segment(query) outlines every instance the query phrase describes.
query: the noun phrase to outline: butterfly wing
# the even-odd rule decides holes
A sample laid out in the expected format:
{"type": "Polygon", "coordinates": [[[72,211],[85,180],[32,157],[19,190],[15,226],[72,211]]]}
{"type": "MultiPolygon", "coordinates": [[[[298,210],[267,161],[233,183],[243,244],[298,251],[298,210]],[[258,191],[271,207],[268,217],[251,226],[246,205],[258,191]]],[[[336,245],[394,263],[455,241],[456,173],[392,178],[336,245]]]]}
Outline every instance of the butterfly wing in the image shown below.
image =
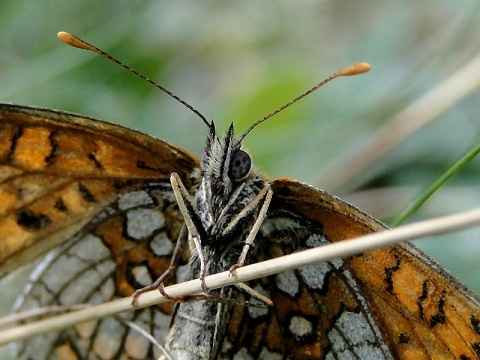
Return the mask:
{"type": "Polygon", "coordinates": [[[29,261],[56,245],[60,244],[77,232],[97,213],[122,193],[127,192],[153,180],[167,182],[171,172],[177,172],[187,186],[191,185],[190,175],[198,166],[198,161],[185,151],[167,143],[128,129],[71,113],[0,103],[0,233],[2,237],[0,244],[0,278],[24,262],[29,261]]]}
{"type": "MultiPolygon", "coordinates": [[[[197,167],[197,161],[181,149],[127,129],[71,114],[11,105],[0,105],[0,211],[0,266],[3,275],[22,263],[59,244],[64,244],[52,252],[33,275],[19,309],[56,304],[68,304],[88,301],[96,303],[129,293],[140,285],[145,285],[166,268],[181,222],[167,179],[171,172],[178,172],[188,188],[193,184],[190,176],[197,167]]],[[[223,348],[223,358],[252,354],[259,358],[337,358],[348,356],[363,358],[426,358],[440,356],[447,358],[475,358],[479,352],[479,300],[430,259],[409,244],[370,252],[343,261],[337,260],[255,282],[255,288],[271,297],[275,305],[272,309],[235,307],[223,348]]],[[[281,179],[271,183],[275,194],[269,214],[254,244],[265,243],[264,257],[276,257],[294,251],[384,229],[382,224],[339,199],[295,181],[281,179]]],[[[129,331],[122,319],[104,319],[98,322],[19,345],[20,354],[58,355],[118,357],[127,354],[131,357],[149,356],[153,352],[149,344],[129,331]]],[[[138,312],[130,316],[161,340],[170,309],[166,306],[138,312]]]]}
{"type": "MultiPolygon", "coordinates": [[[[51,306],[67,306],[84,303],[96,304],[129,295],[136,289],[148,285],[167,269],[183,220],[179,212],[170,186],[169,177],[172,172],[178,173],[186,186],[190,187],[199,162],[184,151],[172,145],[128,129],[73,114],[14,105],[2,104],[0,108],[0,267],[1,276],[53,248],[32,274],[24,293],[16,306],[18,311],[51,306]]],[[[171,303],[125,315],[121,318],[110,318],[77,326],[60,333],[48,334],[17,345],[17,355],[23,358],[150,358],[157,355],[148,340],[128,327],[124,321],[132,320],[161,341],[168,326],[171,303]]],[[[189,255],[184,253],[184,262],[189,255]]]]}
{"type": "MultiPolygon", "coordinates": [[[[386,335],[388,346],[398,354],[399,358],[434,358],[438,357],[465,358],[478,358],[480,354],[480,299],[432,259],[411,244],[406,244],[367,252],[361,255],[350,258],[347,263],[360,283],[382,330],[386,335]]],[[[297,182],[283,180],[274,183],[274,188],[278,198],[290,208],[300,212],[305,217],[323,224],[327,235],[333,242],[361,234],[345,230],[345,236],[338,229],[365,229],[366,233],[379,230],[382,226],[379,222],[350,205],[333,196],[297,182]],[[332,216],[340,219],[341,227],[333,221],[332,216]]]]}
{"type": "MultiPolygon", "coordinates": [[[[49,252],[45,258],[32,274],[21,299],[16,306],[17,312],[55,306],[69,306],[75,304],[98,304],[130,295],[134,290],[149,285],[167,269],[182,225],[182,220],[169,184],[161,183],[152,183],[121,195],[98,214],[83,228],[65,243],[49,252]]],[[[147,338],[127,326],[126,321],[133,321],[162,343],[170,321],[169,316],[174,304],[169,303],[80,325],[61,332],[46,334],[16,345],[18,358],[38,359],[57,358],[110,358],[141,359],[159,356],[147,338]]],[[[175,282],[177,277],[173,276],[167,283],[175,282]]]]}
{"type": "MultiPolygon", "coordinates": [[[[431,259],[410,244],[366,252],[345,260],[337,260],[274,276],[260,286],[273,300],[275,307],[256,316],[249,314],[250,309],[235,309],[226,349],[231,348],[265,358],[274,354],[287,354],[296,359],[331,358],[389,358],[406,359],[455,358],[474,359],[480,356],[480,300],[431,259]]],[[[270,249],[270,255],[274,258],[285,253],[325,242],[333,242],[385,229],[384,225],[350,205],[327,193],[296,181],[280,179],[271,183],[275,195],[268,217],[261,232],[270,249]],[[301,226],[308,230],[302,237],[301,226]],[[297,249],[288,248],[298,241],[297,249]]]]}

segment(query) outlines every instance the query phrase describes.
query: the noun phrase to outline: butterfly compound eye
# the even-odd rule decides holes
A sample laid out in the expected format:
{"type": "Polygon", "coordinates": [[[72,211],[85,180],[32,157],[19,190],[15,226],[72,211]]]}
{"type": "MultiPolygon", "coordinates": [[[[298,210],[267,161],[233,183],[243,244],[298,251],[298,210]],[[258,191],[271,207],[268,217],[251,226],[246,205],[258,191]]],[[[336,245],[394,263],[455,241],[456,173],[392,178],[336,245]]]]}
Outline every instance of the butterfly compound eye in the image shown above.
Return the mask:
{"type": "Polygon", "coordinates": [[[239,150],[233,155],[230,165],[229,171],[229,175],[232,179],[237,180],[244,178],[250,170],[251,166],[251,158],[245,151],[239,150]]]}

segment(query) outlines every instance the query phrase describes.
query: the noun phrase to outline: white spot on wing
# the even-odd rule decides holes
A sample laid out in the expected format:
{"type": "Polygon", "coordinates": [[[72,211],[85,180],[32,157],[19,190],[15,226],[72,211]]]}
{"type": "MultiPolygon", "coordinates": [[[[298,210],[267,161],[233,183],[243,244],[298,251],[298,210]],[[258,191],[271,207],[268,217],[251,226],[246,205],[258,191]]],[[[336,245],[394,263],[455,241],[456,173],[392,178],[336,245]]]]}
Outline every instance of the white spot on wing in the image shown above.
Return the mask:
{"type": "Polygon", "coordinates": [[[348,359],[353,358],[380,360],[381,359],[390,359],[388,353],[384,353],[376,343],[374,334],[366,318],[361,314],[345,311],[337,320],[334,327],[327,336],[332,344],[332,349],[337,357],[329,353],[325,359],[342,358],[348,359]]]}
{"type": "Polygon", "coordinates": [[[149,205],[153,204],[153,200],[146,191],[141,190],[139,191],[133,191],[120,196],[118,200],[118,206],[120,210],[126,210],[136,206],[149,205]]]}
{"type": "Polygon", "coordinates": [[[46,335],[42,336],[35,337],[30,340],[26,349],[25,358],[32,359],[38,358],[43,359],[47,359],[49,356],[47,352],[49,351],[49,347],[45,347],[45,343],[52,343],[55,339],[55,333],[51,333],[46,335]]]}
{"type": "Polygon", "coordinates": [[[331,271],[332,269],[331,265],[327,262],[323,262],[314,265],[310,265],[303,268],[299,270],[299,272],[304,282],[308,285],[310,289],[316,290],[320,290],[323,288],[325,279],[327,273],[331,271]]]}
{"type": "Polygon", "coordinates": [[[333,347],[336,352],[342,352],[346,350],[347,346],[345,340],[335,328],[334,328],[329,332],[328,337],[333,347]]]}
{"type": "Polygon", "coordinates": [[[110,251],[104,245],[101,239],[91,234],[86,234],[83,238],[74,245],[68,252],[88,263],[94,263],[110,256],[110,251]]]}
{"type": "Polygon", "coordinates": [[[166,236],[165,232],[161,232],[155,236],[150,244],[150,247],[154,253],[155,254],[159,256],[162,256],[171,255],[173,252],[174,247],[170,239],[166,236]]]}
{"type": "Polygon", "coordinates": [[[127,234],[131,237],[138,240],[145,238],[151,235],[155,231],[164,225],[164,218],[163,214],[156,210],[152,209],[136,209],[128,212],[127,215],[127,234]]]}
{"type": "Polygon", "coordinates": [[[331,264],[337,269],[341,269],[339,268],[343,267],[344,263],[342,259],[341,258],[337,258],[332,260],[331,259],[330,264],[331,264]]]}
{"type": "Polygon", "coordinates": [[[112,318],[107,318],[102,320],[96,337],[95,338],[93,346],[93,351],[98,354],[100,358],[105,359],[113,358],[120,346],[120,339],[123,337],[119,333],[119,329],[118,322],[112,318]]]}
{"type": "Polygon", "coordinates": [[[232,344],[225,338],[222,343],[222,348],[221,353],[222,355],[226,353],[230,353],[230,352],[232,348],[232,344]]]}
{"type": "Polygon", "coordinates": [[[71,281],[73,278],[63,278],[62,281],[66,286],[59,295],[60,301],[63,304],[72,304],[84,302],[94,293],[97,291],[97,287],[101,285],[104,280],[105,282],[105,276],[112,273],[117,265],[113,261],[103,262],[104,263],[97,264],[95,268],[85,270],[78,274],[74,277],[75,281],[71,281]]]}
{"type": "Polygon", "coordinates": [[[253,360],[253,358],[249,355],[247,350],[244,348],[242,348],[234,355],[233,360],[253,360]]]}
{"type": "Polygon", "coordinates": [[[132,268],[132,273],[136,282],[143,286],[147,286],[151,284],[152,284],[153,281],[148,270],[145,266],[136,266],[132,268]]]}
{"type": "Polygon", "coordinates": [[[83,271],[89,267],[89,264],[85,262],[74,256],[62,256],[57,259],[57,261],[53,262],[50,267],[46,269],[42,277],[43,283],[44,281],[46,287],[52,292],[57,293],[73,279],[77,277],[79,273],[83,272],[83,271]]]}
{"type": "MultiPolygon", "coordinates": [[[[150,345],[149,340],[138,331],[130,330],[125,341],[124,349],[128,358],[135,359],[143,359],[147,358],[148,352],[150,345]]],[[[149,312],[145,311],[140,314],[135,321],[136,325],[140,326],[142,328],[148,333],[150,333],[149,322],[151,321],[149,312]]]]}
{"type": "Polygon", "coordinates": [[[290,321],[289,327],[289,331],[295,336],[299,338],[306,336],[312,333],[313,329],[313,326],[311,322],[305,318],[300,316],[293,316],[290,321]]]}
{"type": "Polygon", "coordinates": [[[372,342],[375,340],[374,335],[365,317],[360,314],[344,311],[340,317],[336,322],[336,326],[343,335],[350,339],[351,343],[357,345],[366,341],[372,342]]]}
{"type": "Polygon", "coordinates": [[[259,359],[262,360],[280,360],[284,359],[283,355],[279,353],[270,352],[267,348],[263,348],[260,354],[259,355],[259,359]]]}
{"type": "Polygon", "coordinates": [[[75,328],[79,335],[83,338],[88,339],[92,336],[95,331],[96,327],[96,322],[92,321],[88,322],[75,325],[75,328]]]}
{"type": "Polygon", "coordinates": [[[359,358],[362,359],[381,360],[386,358],[386,357],[381,351],[379,348],[366,344],[361,346],[356,349],[355,353],[358,354],[359,358]]]}
{"type": "Polygon", "coordinates": [[[305,242],[307,246],[312,248],[315,247],[319,247],[323,245],[329,244],[331,243],[327,240],[326,240],[324,236],[317,234],[313,234],[309,236],[305,242]]]}
{"type": "Polygon", "coordinates": [[[140,334],[133,331],[130,331],[125,342],[125,346],[124,349],[127,356],[128,354],[128,358],[135,359],[142,359],[147,358],[149,347],[149,343],[148,339],[140,334]]]}
{"type": "Polygon", "coordinates": [[[297,295],[299,291],[299,281],[296,276],[294,270],[285,271],[280,273],[276,275],[276,285],[278,289],[287,294],[291,297],[293,297],[297,295]]]}
{"type": "MultiPolygon", "coordinates": [[[[93,294],[89,300],[89,303],[94,304],[100,304],[113,299],[115,294],[115,289],[114,284],[112,278],[109,278],[102,283],[99,289],[93,294]]],[[[115,265],[112,267],[115,268],[115,265]]]]}

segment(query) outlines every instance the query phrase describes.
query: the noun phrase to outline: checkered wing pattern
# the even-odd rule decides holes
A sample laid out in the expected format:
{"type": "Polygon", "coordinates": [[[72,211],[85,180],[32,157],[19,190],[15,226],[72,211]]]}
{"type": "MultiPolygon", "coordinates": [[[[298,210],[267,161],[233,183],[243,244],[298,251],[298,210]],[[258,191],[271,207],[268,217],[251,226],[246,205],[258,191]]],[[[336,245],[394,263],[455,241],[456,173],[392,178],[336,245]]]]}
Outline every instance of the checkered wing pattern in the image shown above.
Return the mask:
{"type": "MultiPolygon", "coordinates": [[[[160,183],[150,185],[121,195],[68,242],[52,250],[34,272],[17,306],[17,311],[56,306],[67,306],[77,304],[98,304],[130,295],[134,290],[150,284],[167,269],[182,223],[169,184],[160,183]]],[[[169,316],[173,305],[169,303],[112,318],[107,318],[74,327],[58,333],[41,336],[17,345],[18,358],[37,359],[59,358],[74,359],[98,358],[103,359],[137,359],[156,358],[160,356],[143,335],[127,326],[126,321],[133,321],[161,342],[170,323],[169,316]]],[[[171,281],[177,281],[174,275],[171,281]]]]}
{"type": "MultiPolygon", "coordinates": [[[[386,345],[381,331],[372,314],[367,301],[361,291],[359,282],[343,260],[337,259],[333,261],[309,266],[301,269],[288,271],[256,282],[254,289],[270,297],[274,304],[272,308],[237,307],[233,310],[231,324],[228,335],[223,346],[225,358],[274,359],[393,359],[392,353],[386,345]]],[[[277,257],[300,250],[324,245],[330,242],[323,231],[322,226],[287,210],[273,210],[266,221],[257,240],[258,252],[263,253],[270,257],[277,257]]]]}
{"type": "MultiPolygon", "coordinates": [[[[19,311],[38,307],[87,303],[96,304],[131,294],[136,289],[149,284],[166,270],[183,223],[168,177],[175,171],[187,189],[193,194],[200,176],[197,160],[174,146],[127,129],[72,114],[10,105],[0,106],[0,277],[33,258],[48,253],[33,274],[17,307],[19,311]]],[[[372,251],[344,260],[336,260],[254,281],[249,285],[273,299],[274,307],[264,308],[200,301],[193,306],[180,304],[173,316],[173,325],[183,322],[196,330],[177,328],[176,334],[167,335],[174,305],[168,304],[80,325],[57,334],[49,334],[17,344],[18,356],[25,358],[149,359],[160,355],[147,340],[129,328],[125,321],[133,320],[163,343],[179,334],[192,338],[219,341],[213,346],[206,344],[197,358],[246,359],[427,359],[432,358],[471,359],[480,358],[480,301],[432,260],[410,244],[372,251]],[[200,320],[208,322],[217,335],[203,334],[200,320]],[[182,311],[192,308],[205,309],[212,317],[182,311]]],[[[280,179],[269,183],[260,178],[260,183],[273,189],[273,198],[266,217],[248,253],[247,264],[385,229],[381,223],[329,194],[292,180],[280,179]]],[[[232,288],[225,292],[241,301],[247,296],[232,288]]],[[[217,168],[224,171],[229,165],[219,161],[217,168]]],[[[179,263],[187,263],[190,254],[185,253],[179,263]]],[[[256,207],[246,212],[253,219],[256,207]]],[[[231,148],[219,155],[230,157],[231,148]]],[[[210,145],[231,144],[213,141],[210,145]]],[[[232,208],[228,199],[219,199],[232,208]]],[[[234,224],[244,226],[241,219],[234,224]]],[[[229,134],[233,140],[233,126],[229,134]]]]}
{"type": "MultiPolygon", "coordinates": [[[[369,350],[367,358],[385,358],[383,341],[395,359],[427,359],[438,358],[461,359],[475,359],[480,357],[480,299],[434,261],[410,244],[367,252],[345,260],[311,267],[287,275],[281,273],[273,282],[272,300],[278,297],[286,300],[275,300],[274,316],[269,323],[272,330],[276,328],[275,321],[282,324],[272,339],[286,339],[279,334],[290,334],[291,321],[288,315],[292,309],[301,309],[300,314],[307,314],[311,311],[314,315],[296,322],[306,324],[308,319],[315,319],[318,328],[308,337],[290,336],[286,338],[303,340],[298,343],[305,354],[319,354],[319,358],[364,358],[365,351],[369,350]],[[291,296],[282,289],[294,288],[282,284],[298,284],[298,295],[291,296]],[[304,309],[302,304],[312,304],[304,309]]],[[[320,242],[324,241],[320,235],[333,242],[384,229],[383,224],[341,200],[311,186],[287,179],[280,179],[271,183],[276,197],[272,207],[273,211],[285,210],[296,214],[289,223],[295,224],[307,221],[305,228],[310,229],[312,224],[322,232],[313,232],[320,242]]],[[[269,341],[259,341],[267,352],[269,341]]],[[[303,243],[311,247],[310,237],[303,243]]],[[[316,358],[307,355],[292,358],[316,358]]],[[[273,238],[280,239],[284,238],[281,233],[273,238]]],[[[275,233],[266,231],[266,237],[275,233]]],[[[285,220],[281,228],[287,228],[285,220]]]]}
{"type": "MultiPolygon", "coordinates": [[[[28,285],[16,306],[19,311],[46,306],[69,305],[86,303],[97,304],[122,296],[128,296],[136,289],[152,282],[167,268],[182,222],[170,188],[169,176],[175,170],[187,186],[192,187],[190,175],[198,168],[198,161],[179,148],[128,129],[69,113],[0,103],[0,277],[41,255],[47,253],[46,257],[32,275],[28,285]]],[[[42,336],[17,346],[19,356],[32,359],[60,358],[64,359],[87,358],[151,358],[154,353],[147,341],[128,329],[123,320],[110,318],[96,323],[85,324],[61,333],[42,336]]],[[[173,308],[170,304],[125,315],[161,339],[161,331],[169,325],[165,315],[173,308]]]]}

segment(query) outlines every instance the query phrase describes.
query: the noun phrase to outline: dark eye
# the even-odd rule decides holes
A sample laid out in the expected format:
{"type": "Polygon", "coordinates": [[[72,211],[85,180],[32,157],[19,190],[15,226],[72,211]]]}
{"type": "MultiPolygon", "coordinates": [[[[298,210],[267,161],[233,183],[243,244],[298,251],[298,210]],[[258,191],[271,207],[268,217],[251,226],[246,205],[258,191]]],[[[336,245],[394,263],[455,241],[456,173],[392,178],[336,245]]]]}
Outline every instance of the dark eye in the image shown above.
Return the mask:
{"type": "Polygon", "coordinates": [[[251,166],[251,160],[249,155],[245,152],[239,149],[232,157],[229,170],[229,175],[232,179],[237,180],[244,178],[250,170],[251,166]]]}

